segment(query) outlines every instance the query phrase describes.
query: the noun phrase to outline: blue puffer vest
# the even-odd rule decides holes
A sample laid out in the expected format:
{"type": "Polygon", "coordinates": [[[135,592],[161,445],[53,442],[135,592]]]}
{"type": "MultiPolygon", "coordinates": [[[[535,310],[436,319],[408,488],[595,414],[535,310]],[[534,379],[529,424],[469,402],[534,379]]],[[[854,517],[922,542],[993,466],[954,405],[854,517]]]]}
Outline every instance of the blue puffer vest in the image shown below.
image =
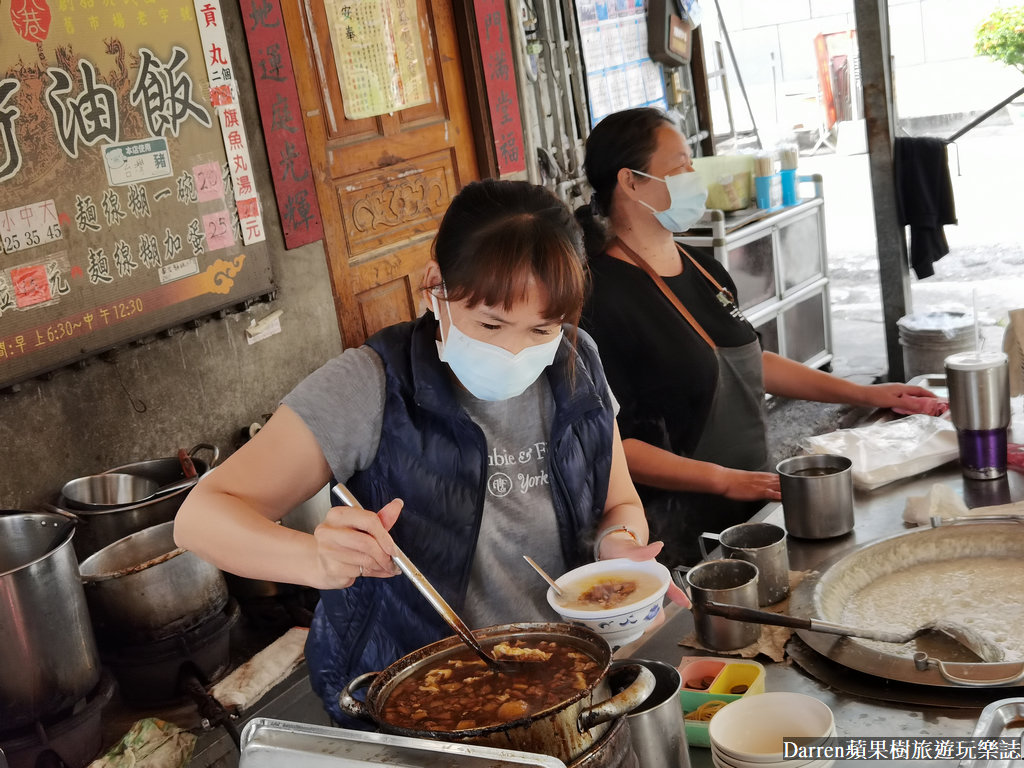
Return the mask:
{"type": "MultiPolygon", "coordinates": [[[[448,367],[439,361],[435,340],[437,323],[429,313],[417,320],[386,328],[366,343],[382,357],[387,377],[381,444],[372,465],[345,482],[368,509],[378,509],[396,497],[404,500],[404,509],[391,533],[398,545],[458,612],[463,608],[485,499],[488,449],[482,432],[459,405],[448,367]]],[[[312,683],[333,719],[350,727],[360,726],[339,711],[338,694],[353,676],[382,669],[409,653],[452,632],[404,576],[389,579],[359,579],[348,589],[322,592],[305,649],[312,683]]],[[[587,562],[594,528],[602,515],[608,488],[613,430],[613,414],[600,361],[590,347],[580,343],[577,353],[564,341],[547,373],[555,404],[549,448],[549,474],[563,553],[571,568],[587,562]],[[568,374],[569,356],[576,354],[575,379],[568,374]]]]}

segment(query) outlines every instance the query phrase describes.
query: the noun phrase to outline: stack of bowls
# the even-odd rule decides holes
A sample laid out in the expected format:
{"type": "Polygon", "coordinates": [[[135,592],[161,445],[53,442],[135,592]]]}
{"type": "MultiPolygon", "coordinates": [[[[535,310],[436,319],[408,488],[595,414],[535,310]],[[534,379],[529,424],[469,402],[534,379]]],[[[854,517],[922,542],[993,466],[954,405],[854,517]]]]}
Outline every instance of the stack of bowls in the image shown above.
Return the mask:
{"type": "Polygon", "coordinates": [[[814,697],[794,692],[769,692],[732,701],[716,713],[709,722],[709,736],[713,763],[718,768],[829,768],[836,761],[830,758],[786,757],[783,751],[783,739],[802,739],[801,744],[828,744],[827,740],[836,737],[834,718],[829,707],[814,697]]]}

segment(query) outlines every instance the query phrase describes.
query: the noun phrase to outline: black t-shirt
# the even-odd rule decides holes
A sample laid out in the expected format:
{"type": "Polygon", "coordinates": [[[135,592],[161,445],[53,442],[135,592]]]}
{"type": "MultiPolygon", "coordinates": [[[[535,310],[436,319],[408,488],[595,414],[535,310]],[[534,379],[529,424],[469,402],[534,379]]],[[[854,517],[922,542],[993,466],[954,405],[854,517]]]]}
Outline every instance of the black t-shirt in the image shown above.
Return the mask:
{"type": "MultiPolygon", "coordinates": [[[[609,383],[621,407],[618,420],[623,439],[635,438],[681,455],[690,455],[698,443],[711,406],[717,382],[717,362],[714,353],[646,273],[637,266],[603,253],[590,260],[591,288],[580,323],[597,342],[609,383]]],[[[684,255],[682,273],[663,280],[719,347],[739,347],[756,339],[755,331],[742,315],[723,305],[717,297],[719,290],[684,255]]],[[[724,287],[735,295],[735,285],[725,268],[709,256],[689,247],[687,251],[724,287]]]]}

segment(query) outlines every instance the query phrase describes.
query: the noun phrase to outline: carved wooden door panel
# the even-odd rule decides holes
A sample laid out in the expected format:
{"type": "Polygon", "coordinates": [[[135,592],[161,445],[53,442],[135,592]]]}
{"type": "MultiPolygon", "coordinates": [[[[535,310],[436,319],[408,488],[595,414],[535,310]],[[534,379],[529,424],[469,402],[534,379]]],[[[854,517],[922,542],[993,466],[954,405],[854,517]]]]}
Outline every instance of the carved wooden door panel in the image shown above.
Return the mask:
{"type": "Polygon", "coordinates": [[[418,0],[419,26],[431,97],[427,103],[384,115],[353,120],[345,117],[328,21],[322,0],[285,0],[283,7],[324,225],[324,243],[344,347],[356,346],[382,327],[415,317],[418,312],[417,290],[434,234],[451,198],[467,183],[479,177],[451,0],[418,0]]]}

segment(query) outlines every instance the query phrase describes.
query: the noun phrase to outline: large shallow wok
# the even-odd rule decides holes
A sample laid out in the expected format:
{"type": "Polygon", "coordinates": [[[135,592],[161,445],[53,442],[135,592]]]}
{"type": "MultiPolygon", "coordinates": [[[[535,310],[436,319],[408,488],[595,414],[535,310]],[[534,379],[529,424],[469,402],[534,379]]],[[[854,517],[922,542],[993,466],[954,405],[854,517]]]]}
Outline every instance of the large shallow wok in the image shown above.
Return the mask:
{"type": "MultiPolygon", "coordinates": [[[[945,525],[936,528],[916,529],[873,542],[825,561],[792,592],[789,611],[795,615],[842,623],[844,607],[863,589],[878,579],[912,566],[927,563],[948,563],[952,577],[958,559],[969,557],[1007,557],[1014,568],[1019,564],[1018,584],[1024,581],[1024,523],[995,521],[945,525]]],[[[887,679],[932,686],[977,686],[981,687],[1024,686],[1024,662],[1018,660],[999,663],[962,663],[941,661],[897,646],[887,650],[872,642],[850,637],[838,637],[806,630],[796,630],[802,640],[819,653],[849,668],[887,679]]],[[[941,603],[946,597],[947,583],[939,578],[923,598],[941,603]]],[[[980,605],[993,596],[978,594],[977,599],[980,605]]]]}

